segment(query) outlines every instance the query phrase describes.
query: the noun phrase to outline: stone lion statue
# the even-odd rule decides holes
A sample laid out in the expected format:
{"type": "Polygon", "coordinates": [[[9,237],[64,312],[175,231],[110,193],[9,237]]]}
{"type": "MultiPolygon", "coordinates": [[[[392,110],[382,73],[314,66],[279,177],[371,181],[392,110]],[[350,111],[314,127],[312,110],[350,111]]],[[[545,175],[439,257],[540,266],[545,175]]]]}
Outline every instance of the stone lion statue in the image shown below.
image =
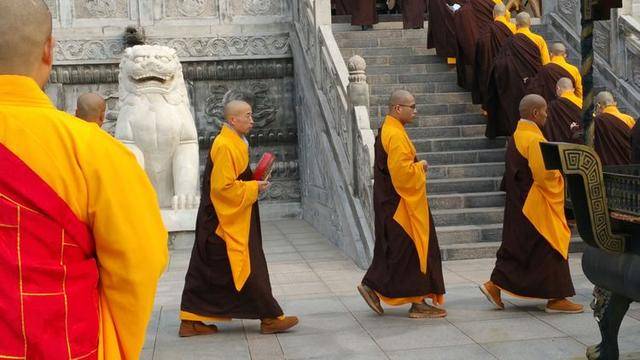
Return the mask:
{"type": "Polygon", "coordinates": [[[126,49],[120,64],[119,83],[119,111],[114,135],[130,149],[146,172],[157,193],[160,207],[178,209],[197,207],[199,201],[198,189],[199,167],[197,133],[182,72],[182,67],[175,50],[165,46],[137,45],[126,49]]]}

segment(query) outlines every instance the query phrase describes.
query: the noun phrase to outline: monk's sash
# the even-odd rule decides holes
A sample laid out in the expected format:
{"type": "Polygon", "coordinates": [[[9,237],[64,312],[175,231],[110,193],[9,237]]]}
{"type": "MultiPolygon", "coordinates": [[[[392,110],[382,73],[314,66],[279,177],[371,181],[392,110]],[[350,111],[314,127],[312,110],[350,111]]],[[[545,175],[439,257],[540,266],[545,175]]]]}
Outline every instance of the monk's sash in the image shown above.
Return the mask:
{"type": "Polygon", "coordinates": [[[97,359],[98,338],[99,334],[98,275],[93,237],[87,226],[77,218],[66,203],[33,171],[19,158],[0,143],[0,232],[0,305],[1,320],[0,324],[0,358],[27,359],[97,359]]]}

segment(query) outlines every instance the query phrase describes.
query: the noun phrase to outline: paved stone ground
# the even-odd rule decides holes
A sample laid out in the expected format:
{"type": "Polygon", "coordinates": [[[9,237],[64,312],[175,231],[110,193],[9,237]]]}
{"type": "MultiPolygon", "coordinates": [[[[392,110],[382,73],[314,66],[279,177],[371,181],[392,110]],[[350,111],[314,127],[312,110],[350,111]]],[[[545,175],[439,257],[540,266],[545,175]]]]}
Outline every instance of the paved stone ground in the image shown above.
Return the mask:
{"type": "MultiPolygon", "coordinates": [[[[600,337],[588,303],[591,299],[592,286],[581,271],[579,254],[574,254],[570,262],[577,294],[574,299],[587,307],[587,313],[575,315],[550,315],[540,310],[544,303],[505,298],[507,307],[504,311],[493,310],[476,286],[487,279],[493,266],[493,259],[450,261],[444,263],[448,317],[444,319],[414,320],[405,317],[408,307],[386,308],[384,317],[371,312],[355,290],[364,272],[306,223],[296,220],[263,223],[263,229],[266,253],[274,292],[285,312],[302,318],[300,325],[290,333],[275,335],[260,335],[258,321],[235,321],[219,324],[221,332],[214,335],[182,339],[177,336],[179,302],[191,250],[173,250],[169,267],[160,284],[143,354],[142,359],[251,359],[258,360],[315,358],[328,359],[583,359],[587,345],[597,343],[600,337]]],[[[625,359],[640,359],[640,306],[634,303],[622,326],[620,337],[621,350],[625,359]]]]}

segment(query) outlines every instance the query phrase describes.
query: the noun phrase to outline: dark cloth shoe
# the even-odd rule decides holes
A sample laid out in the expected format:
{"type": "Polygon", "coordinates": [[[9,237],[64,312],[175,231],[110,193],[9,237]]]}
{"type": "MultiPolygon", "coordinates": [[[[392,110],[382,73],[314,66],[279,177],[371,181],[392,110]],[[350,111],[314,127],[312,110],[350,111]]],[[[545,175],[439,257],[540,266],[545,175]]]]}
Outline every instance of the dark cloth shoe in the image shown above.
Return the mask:
{"type": "Polygon", "coordinates": [[[182,320],[180,325],[179,334],[180,337],[188,337],[200,335],[207,335],[217,333],[218,329],[216,325],[207,325],[202,322],[198,321],[182,320]]]}
{"type": "Polygon", "coordinates": [[[422,318],[441,318],[446,316],[447,314],[446,310],[432,306],[423,302],[421,303],[413,303],[409,311],[409,318],[419,319],[422,318]]]}
{"type": "Polygon", "coordinates": [[[356,287],[365,301],[373,311],[379,315],[383,315],[384,311],[380,303],[380,299],[374,291],[364,284],[361,284],[356,287]]]}
{"type": "Polygon", "coordinates": [[[299,322],[298,318],[294,316],[287,316],[281,319],[262,319],[261,324],[261,334],[272,334],[284,332],[297,325],[299,322]]]}
{"type": "Polygon", "coordinates": [[[479,287],[481,291],[492,304],[498,309],[503,310],[504,308],[504,304],[501,299],[501,292],[500,288],[495,285],[492,281],[488,281],[479,287]]]}

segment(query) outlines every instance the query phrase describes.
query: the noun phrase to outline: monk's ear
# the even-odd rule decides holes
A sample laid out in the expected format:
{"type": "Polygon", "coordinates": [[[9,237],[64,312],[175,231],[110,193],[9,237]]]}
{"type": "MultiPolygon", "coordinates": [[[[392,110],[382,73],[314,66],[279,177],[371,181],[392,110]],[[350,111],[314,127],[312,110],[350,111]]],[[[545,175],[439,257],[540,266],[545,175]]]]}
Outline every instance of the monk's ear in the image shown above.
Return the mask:
{"type": "Polygon", "coordinates": [[[54,60],[54,51],[55,41],[53,35],[51,35],[47,40],[44,45],[43,53],[42,58],[42,62],[47,65],[52,65],[54,60]]]}

